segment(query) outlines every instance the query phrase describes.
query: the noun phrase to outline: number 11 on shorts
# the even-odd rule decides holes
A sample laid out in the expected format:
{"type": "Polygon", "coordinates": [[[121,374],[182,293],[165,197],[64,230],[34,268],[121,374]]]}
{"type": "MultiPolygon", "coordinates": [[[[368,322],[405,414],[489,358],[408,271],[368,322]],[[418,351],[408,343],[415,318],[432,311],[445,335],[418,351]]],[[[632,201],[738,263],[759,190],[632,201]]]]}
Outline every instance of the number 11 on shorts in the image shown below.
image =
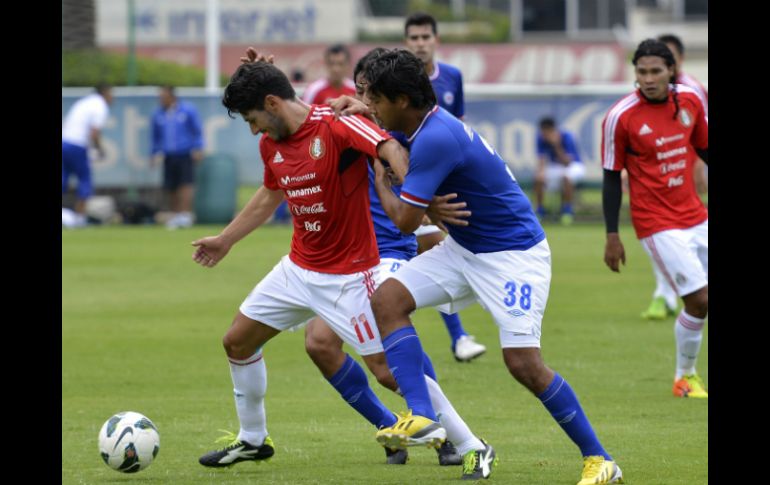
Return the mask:
{"type": "Polygon", "coordinates": [[[365,342],[364,336],[361,330],[362,325],[367,335],[368,340],[374,340],[374,334],[368,321],[365,314],[360,314],[357,320],[355,317],[351,318],[351,323],[355,330],[358,339],[361,344],[365,342]]]}

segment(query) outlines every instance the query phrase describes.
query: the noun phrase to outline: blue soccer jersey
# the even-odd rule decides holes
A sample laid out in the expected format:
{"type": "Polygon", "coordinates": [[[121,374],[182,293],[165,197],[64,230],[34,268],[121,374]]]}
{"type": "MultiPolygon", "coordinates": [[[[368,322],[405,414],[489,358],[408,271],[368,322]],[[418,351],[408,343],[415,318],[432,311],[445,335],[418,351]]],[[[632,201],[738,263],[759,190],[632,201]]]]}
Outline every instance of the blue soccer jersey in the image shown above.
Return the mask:
{"type": "MultiPolygon", "coordinates": [[[[574,136],[570,132],[561,130],[560,129],[562,149],[570,156],[570,161],[580,162],[582,163],[574,136]]],[[[538,132],[537,139],[537,150],[538,156],[543,156],[551,163],[561,163],[558,159],[555,151],[553,147],[543,139],[542,135],[538,132]]]]}
{"type": "Polygon", "coordinates": [[[434,195],[458,194],[457,202],[464,201],[472,214],[468,219],[469,226],[446,225],[452,238],[465,248],[474,253],[485,253],[508,250],[526,250],[545,239],[545,234],[533,211],[529,201],[506,164],[491,146],[476,132],[442,108],[434,106],[414,133],[409,137],[410,147],[409,168],[400,196],[403,201],[419,207],[427,207],[434,195]]]}
{"type": "Polygon", "coordinates": [[[451,65],[438,62],[434,62],[434,71],[430,78],[437,100],[440,106],[448,111],[456,117],[461,118],[464,114],[464,97],[462,79],[462,75],[458,68],[451,65]]]}
{"type": "MultiPolygon", "coordinates": [[[[391,258],[403,260],[411,260],[417,253],[417,240],[414,234],[405,235],[399,230],[385,212],[375,189],[374,182],[374,170],[369,165],[369,186],[370,206],[371,212],[377,244],[381,258],[391,258]]],[[[396,196],[400,196],[401,186],[395,185],[391,187],[396,196]]]]}

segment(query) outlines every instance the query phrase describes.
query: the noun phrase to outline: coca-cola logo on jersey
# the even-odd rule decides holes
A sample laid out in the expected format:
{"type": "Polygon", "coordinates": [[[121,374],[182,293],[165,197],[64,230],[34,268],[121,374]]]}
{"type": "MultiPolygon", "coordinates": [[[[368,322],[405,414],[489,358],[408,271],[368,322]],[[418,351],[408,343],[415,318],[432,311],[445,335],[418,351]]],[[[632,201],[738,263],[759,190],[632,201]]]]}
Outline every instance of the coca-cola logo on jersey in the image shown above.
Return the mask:
{"type": "Polygon", "coordinates": [[[319,202],[310,206],[298,205],[292,205],[291,209],[294,214],[298,216],[312,214],[318,214],[326,212],[323,202],[319,202]]]}
{"type": "Polygon", "coordinates": [[[676,162],[668,163],[664,163],[660,165],[660,171],[663,176],[673,171],[684,169],[686,166],[686,161],[687,160],[683,159],[676,162]]]}

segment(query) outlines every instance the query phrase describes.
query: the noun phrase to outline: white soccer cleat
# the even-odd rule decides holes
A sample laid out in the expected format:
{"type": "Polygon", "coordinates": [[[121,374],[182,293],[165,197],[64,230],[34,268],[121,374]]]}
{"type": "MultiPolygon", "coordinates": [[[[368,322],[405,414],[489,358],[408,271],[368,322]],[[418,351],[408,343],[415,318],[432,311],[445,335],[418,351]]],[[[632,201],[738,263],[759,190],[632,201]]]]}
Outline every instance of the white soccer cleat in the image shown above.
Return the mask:
{"type": "Polygon", "coordinates": [[[468,362],[480,356],[486,352],[486,347],[483,345],[476,342],[474,337],[469,335],[463,335],[456,341],[454,352],[455,360],[463,362],[468,362]]]}

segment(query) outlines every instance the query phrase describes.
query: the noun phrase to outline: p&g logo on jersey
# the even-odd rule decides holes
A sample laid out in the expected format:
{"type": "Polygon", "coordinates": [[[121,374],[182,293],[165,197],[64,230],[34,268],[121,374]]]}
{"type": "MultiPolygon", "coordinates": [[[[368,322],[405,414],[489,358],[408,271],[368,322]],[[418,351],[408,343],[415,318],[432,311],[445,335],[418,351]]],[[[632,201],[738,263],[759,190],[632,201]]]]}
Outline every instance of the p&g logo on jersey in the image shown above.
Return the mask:
{"type": "Polygon", "coordinates": [[[322,157],[325,152],[325,148],[323,142],[320,137],[316,136],[311,142],[309,148],[309,152],[312,158],[316,160],[322,157]]]}
{"type": "Polygon", "coordinates": [[[319,232],[321,229],[320,221],[315,221],[311,222],[309,221],[305,221],[304,224],[305,230],[311,232],[319,232]]]}

